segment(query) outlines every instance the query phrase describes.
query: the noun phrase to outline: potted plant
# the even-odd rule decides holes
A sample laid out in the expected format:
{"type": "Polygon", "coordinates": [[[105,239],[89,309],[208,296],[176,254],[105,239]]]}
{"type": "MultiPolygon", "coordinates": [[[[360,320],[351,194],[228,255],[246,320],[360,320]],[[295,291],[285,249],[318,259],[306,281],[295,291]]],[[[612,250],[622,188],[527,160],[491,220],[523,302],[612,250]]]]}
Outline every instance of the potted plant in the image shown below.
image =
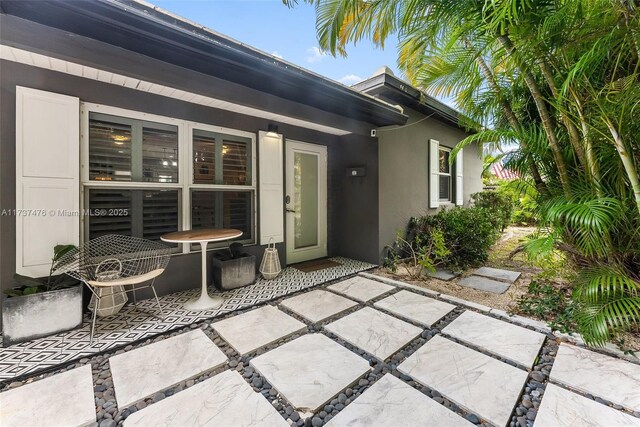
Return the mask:
{"type": "Polygon", "coordinates": [[[81,282],[67,275],[53,275],[58,260],[65,254],[74,249],[75,245],[57,245],[54,249],[52,263],[48,277],[36,278],[15,274],[14,278],[16,286],[5,291],[2,303],[2,327],[3,347],[26,341],[77,328],[82,325],[82,303],[83,291],[81,282]]]}
{"type": "Polygon", "coordinates": [[[228,250],[216,252],[212,260],[212,266],[213,280],[216,287],[221,290],[229,290],[248,285],[254,283],[256,275],[256,256],[242,251],[242,244],[236,242],[230,245],[228,250]]]}

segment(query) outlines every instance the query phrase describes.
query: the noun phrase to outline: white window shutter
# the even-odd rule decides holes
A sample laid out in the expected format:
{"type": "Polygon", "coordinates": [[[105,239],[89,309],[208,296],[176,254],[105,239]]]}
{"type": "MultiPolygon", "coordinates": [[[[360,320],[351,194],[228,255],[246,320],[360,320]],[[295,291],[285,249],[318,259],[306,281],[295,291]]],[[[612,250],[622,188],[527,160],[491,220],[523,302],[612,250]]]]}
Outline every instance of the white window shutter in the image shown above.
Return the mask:
{"type": "Polygon", "coordinates": [[[48,275],[54,248],[57,244],[78,244],[80,230],[79,201],[80,197],[79,180],[79,149],[80,107],[78,98],[22,87],[16,87],[16,273],[38,277],[48,275]]]}
{"type": "Polygon", "coordinates": [[[456,201],[456,205],[461,206],[464,204],[463,174],[463,149],[460,149],[456,156],[455,164],[456,178],[455,185],[456,201]]]}
{"type": "Polygon", "coordinates": [[[284,190],[283,139],[282,135],[272,136],[260,130],[258,151],[259,165],[259,207],[260,245],[267,245],[272,238],[274,243],[284,242],[284,190]]]}
{"type": "Polygon", "coordinates": [[[429,208],[438,208],[439,206],[439,141],[431,139],[429,141],[429,170],[430,174],[429,197],[429,208]]]}

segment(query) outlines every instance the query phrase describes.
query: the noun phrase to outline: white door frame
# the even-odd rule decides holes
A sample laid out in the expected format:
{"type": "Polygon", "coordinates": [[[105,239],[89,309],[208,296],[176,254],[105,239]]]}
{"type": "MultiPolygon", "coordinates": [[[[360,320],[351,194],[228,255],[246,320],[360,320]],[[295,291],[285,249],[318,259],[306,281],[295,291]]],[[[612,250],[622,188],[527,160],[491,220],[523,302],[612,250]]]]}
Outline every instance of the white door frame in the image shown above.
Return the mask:
{"type": "Polygon", "coordinates": [[[285,185],[285,197],[289,196],[289,202],[285,207],[287,211],[286,216],[286,251],[287,263],[290,264],[325,257],[327,256],[327,147],[320,145],[291,140],[286,140],[285,145],[286,182],[285,185]],[[318,243],[319,244],[298,249],[294,248],[294,227],[295,211],[293,211],[294,201],[294,152],[316,155],[318,159],[318,243]]]}

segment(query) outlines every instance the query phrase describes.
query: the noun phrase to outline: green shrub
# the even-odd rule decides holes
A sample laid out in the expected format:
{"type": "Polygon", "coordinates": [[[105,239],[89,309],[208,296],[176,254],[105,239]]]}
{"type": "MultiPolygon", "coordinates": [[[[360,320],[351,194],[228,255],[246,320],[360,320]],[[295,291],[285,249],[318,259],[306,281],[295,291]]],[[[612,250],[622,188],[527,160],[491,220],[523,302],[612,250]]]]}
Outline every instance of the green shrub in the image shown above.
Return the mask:
{"type": "Polygon", "coordinates": [[[576,308],[576,303],[571,298],[568,292],[555,286],[550,282],[543,279],[532,280],[529,286],[527,295],[521,296],[517,302],[517,307],[519,312],[525,315],[533,316],[546,321],[553,330],[557,330],[566,333],[575,331],[575,323],[574,319],[576,308]]]}
{"type": "Polygon", "coordinates": [[[411,219],[408,228],[407,240],[411,242],[419,241],[426,242],[430,241],[434,229],[441,231],[448,254],[443,256],[440,264],[445,267],[456,271],[480,264],[487,260],[489,250],[500,234],[492,217],[492,212],[484,208],[479,207],[463,208],[457,207],[449,210],[443,210],[432,216],[424,216],[411,219]]]}
{"type": "Polygon", "coordinates": [[[384,260],[383,265],[394,273],[401,267],[405,270],[410,277],[415,278],[421,277],[425,271],[435,271],[435,267],[441,263],[443,258],[449,255],[449,250],[445,247],[443,232],[433,227],[429,232],[427,237],[421,236],[417,236],[411,242],[403,238],[400,231],[399,231],[394,245],[390,248],[384,260]]]}
{"type": "Polygon", "coordinates": [[[513,203],[512,199],[509,195],[493,191],[484,191],[472,194],[471,196],[474,206],[484,208],[491,212],[491,218],[495,225],[495,227],[501,231],[511,223],[513,208],[513,203]]]}
{"type": "Polygon", "coordinates": [[[495,192],[511,199],[513,207],[510,222],[511,224],[524,225],[535,225],[539,222],[537,197],[538,195],[534,188],[519,180],[513,181],[502,180],[498,184],[495,192]]]}

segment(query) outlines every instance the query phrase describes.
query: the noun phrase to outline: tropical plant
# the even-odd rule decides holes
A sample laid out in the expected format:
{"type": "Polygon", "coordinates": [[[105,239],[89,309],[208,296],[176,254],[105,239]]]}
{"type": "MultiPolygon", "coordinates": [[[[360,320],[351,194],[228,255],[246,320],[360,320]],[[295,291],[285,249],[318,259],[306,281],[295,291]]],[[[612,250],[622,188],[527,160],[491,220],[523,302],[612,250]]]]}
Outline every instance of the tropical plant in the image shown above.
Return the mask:
{"type": "Polygon", "coordinates": [[[489,249],[496,241],[500,233],[499,225],[493,219],[493,214],[490,210],[480,207],[474,207],[468,208],[456,207],[451,209],[441,210],[435,215],[428,215],[410,219],[407,230],[407,240],[411,242],[419,241],[424,242],[430,241],[433,230],[440,230],[447,253],[440,257],[440,265],[454,271],[460,271],[472,266],[476,266],[488,260],[489,249]]]}
{"type": "Polygon", "coordinates": [[[73,245],[55,245],[52,261],[48,277],[41,278],[34,278],[18,274],[14,274],[14,279],[17,285],[4,291],[7,296],[12,297],[27,295],[61,289],[77,285],[79,281],[71,277],[64,274],[60,275],[53,275],[57,264],[61,257],[77,247],[73,245]]]}
{"type": "Polygon", "coordinates": [[[451,253],[446,247],[442,231],[436,228],[431,228],[428,232],[423,235],[416,235],[410,242],[402,237],[403,233],[400,229],[397,233],[396,240],[391,248],[388,248],[387,255],[383,263],[386,268],[395,273],[400,267],[406,272],[408,276],[414,279],[420,278],[425,271],[433,272],[443,259],[451,253]]]}
{"type": "MultiPolygon", "coordinates": [[[[399,42],[398,65],[408,79],[431,95],[453,97],[464,115],[463,122],[477,131],[459,144],[453,152],[472,142],[484,143],[493,153],[508,144],[519,146],[506,161],[506,166],[519,173],[521,186],[535,188],[540,226],[539,236],[526,246],[530,254],[543,256],[550,250],[562,250],[580,271],[573,293],[578,329],[589,343],[602,344],[640,322],[640,122],[637,118],[640,111],[640,3],[632,0],[305,0],[315,5],[317,34],[321,48],[333,54],[346,55],[348,45],[366,38],[383,47],[388,37],[397,35],[399,42]]],[[[289,6],[297,0],[284,0],[289,6]]]]}
{"type": "Polygon", "coordinates": [[[520,297],[517,302],[517,311],[523,314],[533,316],[545,320],[553,330],[558,330],[565,333],[571,332],[575,330],[574,315],[576,303],[570,299],[571,293],[565,289],[549,281],[537,279],[531,281],[528,287],[528,294],[520,297]]]}
{"type": "Polygon", "coordinates": [[[538,222],[538,203],[539,195],[533,186],[525,185],[523,186],[521,181],[517,180],[498,180],[495,189],[496,192],[510,198],[512,203],[513,208],[510,220],[510,223],[514,225],[536,225],[538,222]]]}

